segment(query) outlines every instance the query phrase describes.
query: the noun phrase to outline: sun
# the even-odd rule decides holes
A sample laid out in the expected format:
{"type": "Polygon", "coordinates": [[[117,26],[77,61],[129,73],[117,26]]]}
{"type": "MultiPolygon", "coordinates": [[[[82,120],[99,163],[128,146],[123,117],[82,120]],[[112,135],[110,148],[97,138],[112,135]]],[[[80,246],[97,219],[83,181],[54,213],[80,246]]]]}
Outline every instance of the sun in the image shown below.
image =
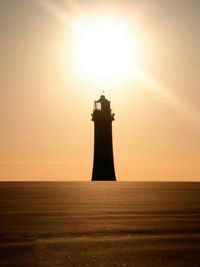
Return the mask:
{"type": "Polygon", "coordinates": [[[75,67],[79,69],[79,71],[85,75],[91,76],[95,78],[99,77],[102,78],[116,78],[124,75],[134,68],[137,61],[138,51],[136,43],[133,38],[133,33],[129,23],[125,20],[115,18],[99,18],[97,19],[86,19],[78,23],[76,38],[74,47],[75,63],[75,67]]]}

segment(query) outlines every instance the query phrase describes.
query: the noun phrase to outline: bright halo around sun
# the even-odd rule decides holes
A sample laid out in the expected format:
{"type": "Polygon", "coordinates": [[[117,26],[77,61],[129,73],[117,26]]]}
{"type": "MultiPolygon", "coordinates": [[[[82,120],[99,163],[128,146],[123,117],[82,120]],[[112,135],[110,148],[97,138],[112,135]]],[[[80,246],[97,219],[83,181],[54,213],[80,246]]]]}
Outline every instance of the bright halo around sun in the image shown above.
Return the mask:
{"type": "Polygon", "coordinates": [[[133,30],[127,21],[125,21],[118,19],[103,18],[101,19],[85,20],[78,24],[77,25],[77,34],[74,53],[75,55],[75,64],[79,71],[85,75],[95,78],[115,79],[123,76],[127,73],[132,72],[134,68],[137,64],[138,52],[138,48],[134,39],[134,35],[133,30]]]}

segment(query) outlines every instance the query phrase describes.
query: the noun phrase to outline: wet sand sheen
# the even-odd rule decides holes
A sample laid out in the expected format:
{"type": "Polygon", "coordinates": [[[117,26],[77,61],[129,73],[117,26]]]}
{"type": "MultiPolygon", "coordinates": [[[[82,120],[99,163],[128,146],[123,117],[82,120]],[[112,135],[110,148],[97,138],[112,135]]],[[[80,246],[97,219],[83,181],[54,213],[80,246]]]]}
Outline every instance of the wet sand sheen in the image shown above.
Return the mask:
{"type": "Polygon", "coordinates": [[[99,182],[92,183],[88,182],[49,182],[19,183],[0,183],[0,211],[1,215],[0,226],[0,266],[148,266],[200,266],[200,258],[199,254],[200,246],[200,183],[161,183],[99,182]]]}

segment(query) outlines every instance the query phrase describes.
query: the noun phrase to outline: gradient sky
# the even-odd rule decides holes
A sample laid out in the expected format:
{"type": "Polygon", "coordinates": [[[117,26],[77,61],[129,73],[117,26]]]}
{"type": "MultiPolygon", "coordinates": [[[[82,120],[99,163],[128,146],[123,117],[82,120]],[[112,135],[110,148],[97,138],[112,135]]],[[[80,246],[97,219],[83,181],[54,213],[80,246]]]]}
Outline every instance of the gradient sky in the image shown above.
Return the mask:
{"type": "Polygon", "coordinates": [[[119,181],[140,180],[191,180],[200,181],[200,55],[199,51],[200,43],[200,0],[188,0],[88,1],[75,1],[59,0],[55,1],[23,0],[0,0],[0,158],[0,180],[77,180],[86,181],[91,178],[93,151],[93,124],[90,119],[94,100],[98,98],[102,88],[102,83],[79,75],[73,71],[71,54],[73,43],[73,29],[65,23],[62,14],[72,17],[80,13],[89,16],[105,12],[109,13],[117,12],[123,17],[129,16],[134,22],[137,34],[136,40],[140,47],[140,64],[147,75],[144,81],[134,78],[128,78],[110,87],[111,100],[112,108],[116,115],[116,119],[113,125],[114,151],[116,173],[119,181]],[[49,9],[48,3],[53,3],[49,9]],[[52,6],[56,8],[54,13],[52,6]]]}

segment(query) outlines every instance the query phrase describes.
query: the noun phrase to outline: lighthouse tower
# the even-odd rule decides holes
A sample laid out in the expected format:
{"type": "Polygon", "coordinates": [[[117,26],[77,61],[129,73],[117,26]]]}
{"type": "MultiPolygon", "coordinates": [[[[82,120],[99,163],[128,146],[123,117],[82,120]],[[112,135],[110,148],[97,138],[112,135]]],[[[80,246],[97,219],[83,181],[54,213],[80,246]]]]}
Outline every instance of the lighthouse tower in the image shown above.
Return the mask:
{"type": "Polygon", "coordinates": [[[106,99],[104,95],[101,95],[99,100],[94,102],[94,107],[92,115],[92,121],[94,121],[94,157],[93,162],[92,181],[116,181],[114,165],[113,153],[112,134],[112,123],[115,114],[111,112],[110,105],[110,101],[106,99]]]}

